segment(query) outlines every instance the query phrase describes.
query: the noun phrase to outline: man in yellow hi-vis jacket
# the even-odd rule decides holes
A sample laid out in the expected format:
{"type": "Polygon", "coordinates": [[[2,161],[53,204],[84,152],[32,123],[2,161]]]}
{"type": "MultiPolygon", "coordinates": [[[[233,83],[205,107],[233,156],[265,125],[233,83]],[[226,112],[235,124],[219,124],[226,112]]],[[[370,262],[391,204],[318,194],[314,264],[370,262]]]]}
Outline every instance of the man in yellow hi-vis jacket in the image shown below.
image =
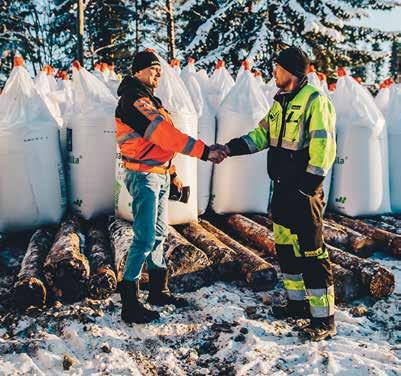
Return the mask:
{"type": "Polygon", "coordinates": [[[277,317],[311,317],[311,323],[300,333],[313,340],[320,340],[335,335],[333,277],[328,252],[322,239],[322,215],[324,204],[322,184],[324,178],[334,162],[336,152],[335,133],[335,110],[329,99],[315,87],[309,84],[306,76],[309,60],[305,53],[298,48],[290,47],[280,53],[277,59],[274,74],[276,84],[279,89],[272,106],[266,117],[260,121],[259,126],[248,134],[227,143],[228,156],[244,155],[268,149],[268,174],[274,182],[274,191],[271,204],[271,210],[273,218],[276,249],[288,297],[288,304],[284,307],[274,307],[273,312],[277,317]]]}

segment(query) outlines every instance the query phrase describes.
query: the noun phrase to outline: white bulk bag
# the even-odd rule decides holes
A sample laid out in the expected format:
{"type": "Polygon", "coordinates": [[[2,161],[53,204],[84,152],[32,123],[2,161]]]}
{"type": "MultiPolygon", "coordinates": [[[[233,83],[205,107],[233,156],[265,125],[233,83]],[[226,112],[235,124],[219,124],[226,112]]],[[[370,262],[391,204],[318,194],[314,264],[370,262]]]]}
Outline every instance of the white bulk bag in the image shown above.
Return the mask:
{"type": "MultiPolygon", "coordinates": [[[[213,194],[212,207],[217,214],[253,212],[267,213],[270,187],[270,181],[267,174],[267,150],[255,154],[229,158],[214,167],[213,186],[213,194]]],[[[260,86],[249,71],[245,71],[223,102],[217,115],[217,143],[224,144],[232,139],[245,135],[256,127],[261,119],[266,116],[269,106],[260,86]]]]}
{"type": "Polygon", "coordinates": [[[384,88],[380,89],[376,96],[374,100],[377,106],[380,110],[385,118],[386,118],[388,109],[389,108],[390,98],[390,90],[389,86],[384,88]]]}
{"type": "Polygon", "coordinates": [[[350,216],[369,215],[375,215],[390,212],[389,189],[388,162],[387,134],[385,121],[380,111],[375,104],[371,95],[351,77],[343,76],[338,79],[337,88],[332,97],[337,115],[337,154],[333,170],[329,207],[334,210],[350,216]]]}
{"type": "Polygon", "coordinates": [[[42,97],[37,91],[29,74],[23,66],[16,66],[13,70],[0,97],[0,232],[17,231],[36,228],[43,225],[59,223],[66,208],[66,197],[63,167],[61,158],[57,123],[49,110],[42,97]]]}
{"type": "Polygon", "coordinates": [[[195,60],[191,58],[187,60],[189,61],[188,62],[187,64],[182,70],[180,76],[182,80],[183,80],[185,84],[186,82],[189,78],[190,77],[195,74],[196,76],[195,60]]]}
{"type": "MultiPolygon", "coordinates": [[[[184,67],[181,76],[187,87],[198,115],[198,138],[205,142],[208,145],[214,144],[215,140],[215,114],[208,101],[206,98],[207,88],[207,79],[205,80],[204,76],[199,76],[197,77],[193,59],[191,59],[186,67],[184,67]]],[[[198,160],[198,214],[204,214],[208,206],[210,198],[211,182],[213,170],[213,164],[206,161],[198,160]]]]}
{"type": "Polygon", "coordinates": [[[381,89],[390,91],[390,99],[387,114],[386,121],[388,129],[389,153],[389,165],[390,187],[390,198],[392,211],[396,213],[401,213],[401,170],[400,166],[401,154],[401,117],[400,113],[401,103],[401,84],[394,84],[388,89],[381,89]]]}
{"type": "Polygon", "coordinates": [[[262,87],[264,88],[262,88],[268,102],[269,107],[271,107],[272,106],[274,101],[274,97],[278,91],[279,90],[276,85],[275,80],[273,77],[267,84],[262,87]]]}
{"type": "Polygon", "coordinates": [[[208,82],[208,95],[207,93],[208,100],[211,105],[213,110],[217,113],[219,109],[220,105],[226,96],[230,91],[234,85],[234,81],[230,74],[224,66],[218,65],[208,82]]]}
{"type": "MultiPolygon", "coordinates": [[[[156,94],[162,101],[164,107],[168,110],[176,128],[196,139],[198,135],[198,118],[193,104],[189,94],[183,82],[168,64],[163,59],[159,57],[162,69],[162,75],[159,87],[156,90],[156,94]]],[[[186,186],[190,186],[190,198],[187,204],[174,201],[169,201],[169,224],[181,224],[196,220],[198,215],[197,202],[197,159],[186,155],[178,154],[173,160],[173,163],[176,167],[178,175],[186,186]]]]}
{"type": "Polygon", "coordinates": [[[105,85],[93,75],[82,67],[74,66],[73,71],[72,90],[73,102],[72,111],[67,121],[68,184],[70,204],[73,210],[86,219],[90,219],[98,215],[113,212],[114,204],[113,192],[115,179],[115,158],[116,152],[115,129],[115,121],[114,117],[116,105],[116,100],[105,85]]]}
{"type": "MultiPolygon", "coordinates": [[[[189,94],[182,80],[178,77],[176,72],[160,57],[162,72],[160,84],[155,93],[162,101],[164,107],[168,110],[176,128],[197,139],[197,130],[198,120],[197,115],[189,94]]],[[[172,163],[176,166],[177,174],[186,186],[190,186],[190,198],[187,204],[174,201],[169,201],[168,213],[169,215],[169,225],[182,224],[197,220],[197,162],[196,158],[191,157],[180,154],[177,154],[172,163]]],[[[115,202],[117,215],[127,220],[132,221],[132,210],[131,212],[132,198],[124,185],[124,172],[121,162],[117,162],[116,187],[116,197],[115,202]]]]}
{"type": "Polygon", "coordinates": [[[314,71],[307,74],[308,82],[308,83],[312,85],[318,89],[321,90],[322,88],[320,80],[315,71],[314,71]]]}

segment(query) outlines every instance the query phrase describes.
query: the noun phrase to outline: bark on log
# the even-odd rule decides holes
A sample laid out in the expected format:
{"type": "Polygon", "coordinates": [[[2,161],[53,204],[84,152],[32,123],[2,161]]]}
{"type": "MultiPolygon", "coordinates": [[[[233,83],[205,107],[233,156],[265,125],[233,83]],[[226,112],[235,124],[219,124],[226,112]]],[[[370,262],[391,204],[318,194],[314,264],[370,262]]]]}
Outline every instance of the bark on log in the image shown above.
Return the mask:
{"type": "Polygon", "coordinates": [[[401,219],[393,216],[387,215],[383,215],[378,218],[383,222],[387,223],[390,225],[394,226],[399,229],[401,229],[401,219]]]}
{"type": "Polygon", "coordinates": [[[190,224],[176,226],[178,231],[187,239],[203,251],[204,251],[211,262],[213,268],[221,279],[226,280],[233,280],[237,279],[240,272],[240,264],[238,259],[236,259],[236,252],[231,249],[214,236],[207,231],[199,224],[195,222],[188,223],[190,224]]]}
{"type": "Polygon", "coordinates": [[[123,280],[124,269],[128,252],[131,245],[133,236],[133,232],[132,227],[130,223],[117,217],[110,216],[108,226],[109,236],[111,243],[114,261],[114,265],[117,275],[117,281],[120,282],[123,280]]]}
{"type": "Polygon", "coordinates": [[[271,289],[276,285],[277,279],[277,273],[273,265],[264,260],[247,248],[233,239],[223,232],[205,220],[201,220],[200,224],[203,227],[218,239],[237,253],[237,257],[241,264],[241,271],[243,274],[247,283],[256,291],[271,289]]]}
{"type": "Polygon", "coordinates": [[[104,230],[100,224],[93,225],[88,229],[87,240],[86,254],[89,261],[91,271],[88,286],[88,295],[93,299],[106,299],[117,289],[117,279],[112,264],[111,252],[108,238],[104,230]]]}
{"type": "Polygon", "coordinates": [[[268,230],[265,226],[262,226],[247,218],[239,214],[235,214],[228,217],[227,223],[239,236],[245,240],[249,241],[257,247],[265,251],[268,256],[275,257],[276,255],[275,247],[274,242],[274,236],[272,232],[268,230]]]}
{"type": "Polygon", "coordinates": [[[54,244],[46,258],[44,265],[44,274],[48,285],[57,298],[67,301],[75,301],[84,297],[86,293],[86,289],[90,270],[88,261],[86,257],[83,253],[83,245],[81,239],[83,236],[80,229],[81,223],[78,217],[73,216],[64,220],[61,225],[56,235],[54,244]]]}
{"type": "MultiPolygon", "coordinates": [[[[344,226],[342,226],[333,221],[327,220],[323,221],[323,235],[325,242],[326,242],[345,251],[350,252],[364,258],[371,256],[374,250],[375,243],[372,239],[344,226]]],[[[250,215],[249,218],[259,224],[273,230],[273,220],[269,217],[258,215],[250,215]]]]}
{"type": "MultiPolygon", "coordinates": [[[[170,277],[169,286],[171,290],[176,292],[193,291],[202,287],[208,284],[212,281],[213,274],[210,269],[211,263],[204,252],[191,244],[184,238],[173,228],[169,226],[169,233],[164,245],[165,255],[170,277]]],[[[117,271],[118,281],[122,281],[127,254],[132,242],[133,234],[134,234],[130,223],[116,217],[110,217],[109,222],[109,230],[112,247],[114,253],[115,267],[117,271]]],[[[148,272],[143,271],[141,277],[141,286],[146,286],[149,280],[148,272]]]]}
{"type": "Polygon", "coordinates": [[[339,265],[332,262],[331,264],[333,273],[335,294],[336,303],[345,302],[349,302],[355,299],[363,296],[363,292],[361,283],[358,277],[351,271],[344,268],[339,265]]]}
{"type": "Polygon", "coordinates": [[[371,256],[377,247],[377,242],[372,238],[350,228],[346,226],[337,223],[327,218],[324,222],[325,227],[328,226],[334,227],[343,231],[348,235],[348,245],[343,247],[338,243],[327,241],[329,243],[346,251],[349,251],[354,254],[360,257],[366,258],[371,256]]]}
{"type": "Polygon", "coordinates": [[[330,255],[331,261],[353,272],[357,275],[362,285],[366,290],[368,294],[375,298],[382,298],[391,295],[395,287],[395,282],[394,275],[389,271],[381,266],[378,262],[362,259],[356,256],[348,254],[334,247],[327,245],[330,255]]]}
{"type": "Polygon", "coordinates": [[[43,268],[44,261],[52,245],[54,239],[55,231],[50,228],[43,228],[35,231],[31,238],[18,275],[17,280],[14,286],[14,293],[15,301],[18,307],[24,309],[30,306],[34,306],[39,307],[45,305],[47,291],[44,283],[43,268]]]}
{"type": "Polygon", "coordinates": [[[401,228],[383,221],[379,218],[364,218],[363,221],[364,222],[377,228],[390,232],[394,234],[401,235],[401,228]]]}
{"type": "Polygon", "coordinates": [[[338,214],[331,213],[328,217],[343,225],[348,227],[365,235],[374,239],[380,243],[378,245],[382,246],[384,250],[395,256],[400,257],[401,255],[401,235],[394,234],[382,229],[366,223],[360,220],[354,219],[349,218],[338,214]]]}
{"type": "MultiPolygon", "coordinates": [[[[394,290],[395,285],[394,276],[391,272],[381,266],[379,263],[357,257],[334,247],[327,245],[330,255],[330,260],[348,270],[352,271],[360,282],[367,294],[368,294],[376,298],[382,298],[391,294],[394,290]]],[[[257,232],[262,231],[257,227],[263,227],[272,236],[272,231],[254,222],[253,223],[253,229],[257,232]]],[[[266,247],[264,251],[270,253],[271,249],[266,247]]],[[[252,240],[250,236],[248,240],[252,240]]],[[[252,222],[249,218],[248,221],[252,222]]]]}
{"type": "Polygon", "coordinates": [[[176,292],[183,292],[194,291],[204,286],[214,282],[214,276],[210,268],[211,262],[203,251],[191,244],[170,225],[168,236],[164,244],[165,256],[167,260],[168,268],[170,277],[170,281],[169,285],[170,289],[176,292]]]}

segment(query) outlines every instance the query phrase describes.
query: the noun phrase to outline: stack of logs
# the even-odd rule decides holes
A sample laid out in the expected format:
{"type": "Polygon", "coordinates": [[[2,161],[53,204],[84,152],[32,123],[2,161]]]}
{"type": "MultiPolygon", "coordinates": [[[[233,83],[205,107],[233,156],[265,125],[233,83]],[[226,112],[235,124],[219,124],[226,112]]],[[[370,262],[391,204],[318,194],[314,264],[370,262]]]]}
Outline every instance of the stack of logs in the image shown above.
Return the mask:
{"type": "MultiPolygon", "coordinates": [[[[327,245],[333,266],[334,278],[337,301],[348,301],[361,296],[368,294],[376,298],[382,298],[388,296],[393,292],[395,285],[394,277],[392,273],[375,262],[355,256],[349,253],[366,254],[360,250],[365,247],[358,247],[358,251],[352,249],[350,241],[346,252],[328,244],[327,245]]],[[[251,220],[241,215],[232,215],[227,218],[226,225],[240,235],[246,242],[250,242],[271,256],[275,256],[273,237],[273,223],[271,218],[257,215],[251,216],[251,220]]],[[[370,250],[374,246],[368,236],[359,234],[353,234],[359,236],[362,245],[362,238],[366,236],[367,246],[370,250]]],[[[337,244],[345,248],[345,243],[343,240],[337,244]]],[[[327,228],[325,225],[324,234],[326,236],[327,228]]],[[[393,234],[389,234],[390,237],[393,238],[393,234]]],[[[332,232],[331,237],[335,236],[332,232]]],[[[352,229],[356,231],[356,227],[352,229]]]]}
{"type": "MultiPolygon", "coordinates": [[[[73,216],[65,219],[57,232],[49,227],[36,231],[32,236],[15,285],[16,302],[21,307],[44,305],[48,296],[65,301],[75,301],[87,296],[96,299],[103,299],[115,292],[118,281],[122,281],[125,263],[134,234],[131,224],[113,216],[109,218],[108,224],[99,221],[88,223],[73,216]]],[[[276,284],[278,270],[271,217],[255,215],[246,217],[238,214],[229,216],[214,216],[209,219],[169,228],[168,236],[164,246],[170,277],[170,287],[173,291],[184,292],[195,290],[219,280],[224,281],[241,280],[256,291],[272,289],[276,284]]],[[[378,298],[388,296],[394,289],[394,276],[379,264],[366,259],[376,249],[382,248],[395,256],[401,255],[401,235],[396,232],[401,220],[384,216],[373,219],[356,220],[331,213],[324,222],[324,235],[333,265],[336,295],[337,302],[345,302],[366,295],[378,298]]],[[[147,274],[145,269],[140,280],[146,284],[147,274]]]]}

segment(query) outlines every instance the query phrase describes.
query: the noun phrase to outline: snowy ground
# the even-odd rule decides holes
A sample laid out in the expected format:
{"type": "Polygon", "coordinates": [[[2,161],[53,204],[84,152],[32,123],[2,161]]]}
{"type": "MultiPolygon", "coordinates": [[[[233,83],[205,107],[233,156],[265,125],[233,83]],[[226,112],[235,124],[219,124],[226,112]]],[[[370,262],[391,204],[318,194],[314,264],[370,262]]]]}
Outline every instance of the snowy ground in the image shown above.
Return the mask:
{"type": "Polygon", "coordinates": [[[56,375],[60,374],[91,375],[302,375],[401,375],[401,263],[393,259],[380,257],[382,263],[396,273],[397,285],[395,293],[388,299],[376,302],[366,299],[344,307],[339,307],[336,314],[338,334],[333,340],[316,343],[303,343],[297,336],[296,323],[276,320],[270,314],[270,302],[283,292],[280,288],[268,293],[255,293],[240,284],[230,284],[218,283],[193,293],[183,294],[190,302],[190,307],[179,309],[168,307],[161,310],[162,319],[151,324],[128,326],[120,320],[120,300],[117,294],[105,301],[87,301],[70,305],[58,305],[43,311],[32,311],[30,315],[20,316],[0,311],[0,375],[56,375]],[[363,304],[367,307],[367,316],[355,317],[350,313],[351,307],[363,304]],[[63,361],[66,368],[70,367],[68,372],[63,370],[63,361]]]}

